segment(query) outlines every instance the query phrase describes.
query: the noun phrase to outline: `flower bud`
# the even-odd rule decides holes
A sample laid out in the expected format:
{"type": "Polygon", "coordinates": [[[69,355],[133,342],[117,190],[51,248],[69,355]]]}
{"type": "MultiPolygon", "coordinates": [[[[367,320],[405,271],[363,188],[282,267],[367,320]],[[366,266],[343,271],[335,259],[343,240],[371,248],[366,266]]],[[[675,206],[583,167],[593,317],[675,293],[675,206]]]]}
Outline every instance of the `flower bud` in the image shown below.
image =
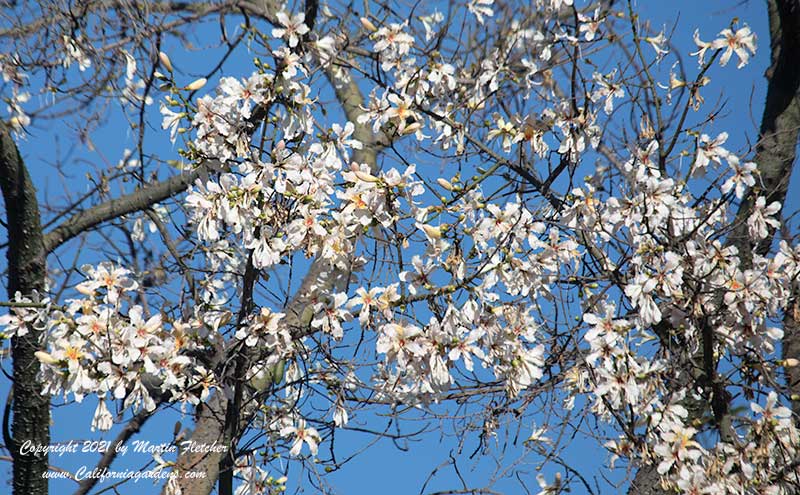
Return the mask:
{"type": "Polygon", "coordinates": [[[362,26],[368,31],[373,32],[377,31],[377,28],[369,19],[365,17],[361,17],[360,20],[362,26]]]}
{"type": "Polygon", "coordinates": [[[165,53],[160,51],[159,54],[159,58],[161,63],[167,71],[172,72],[173,72],[173,67],[169,58],[165,53]]]}
{"type": "Polygon", "coordinates": [[[420,123],[418,122],[414,122],[404,127],[400,134],[403,135],[408,135],[413,133],[420,129],[422,127],[420,123]]]}
{"type": "Polygon", "coordinates": [[[190,91],[194,91],[198,90],[203,87],[204,87],[207,82],[207,78],[201,78],[194,81],[185,87],[184,89],[190,91]]]}
{"type": "Polygon", "coordinates": [[[95,291],[86,285],[82,284],[78,284],[75,288],[76,291],[83,295],[92,297],[95,293],[95,291]]]}
{"type": "Polygon", "coordinates": [[[378,182],[379,179],[371,174],[370,173],[359,170],[354,172],[355,176],[361,181],[373,183],[378,182]]]}
{"type": "Polygon", "coordinates": [[[58,362],[53,356],[46,352],[42,351],[35,351],[34,354],[35,356],[41,363],[49,365],[53,365],[58,362]]]}
{"type": "Polygon", "coordinates": [[[425,224],[426,225],[422,225],[422,228],[428,236],[432,239],[439,239],[442,237],[441,228],[425,224]]]}
{"type": "Polygon", "coordinates": [[[443,178],[439,178],[438,177],[437,182],[440,186],[449,191],[453,191],[453,186],[450,182],[443,178]]]}

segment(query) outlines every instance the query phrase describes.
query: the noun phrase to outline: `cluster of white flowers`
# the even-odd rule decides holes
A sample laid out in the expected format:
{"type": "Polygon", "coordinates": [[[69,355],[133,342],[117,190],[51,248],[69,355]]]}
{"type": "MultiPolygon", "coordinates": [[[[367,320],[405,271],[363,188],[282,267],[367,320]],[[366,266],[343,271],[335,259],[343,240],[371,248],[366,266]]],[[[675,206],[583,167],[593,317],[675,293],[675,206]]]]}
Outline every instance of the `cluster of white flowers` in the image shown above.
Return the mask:
{"type": "Polygon", "coordinates": [[[376,351],[386,356],[386,367],[378,378],[381,395],[389,399],[408,403],[427,402],[437,399],[437,394],[447,391],[456,380],[453,373],[460,365],[469,372],[473,372],[475,359],[483,367],[490,369],[498,379],[503,380],[510,395],[514,396],[541,378],[544,364],[544,346],[535,343],[537,326],[524,308],[512,305],[485,306],[471,299],[459,309],[451,307],[441,321],[433,317],[424,328],[398,319],[379,325],[376,351]]]}
{"type": "MultiPolygon", "coordinates": [[[[84,296],[55,311],[46,299],[16,297],[18,305],[0,319],[6,337],[22,336],[32,324],[47,330],[40,357],[46,393],[100,398],[92,426],[105,431],[114,421],[105,400],[122,400],[125,408],[153,410],[160,400],[197,404],[223,381],[188,352],[215,343],[258,353],[244,376],[255,394],[283,388],[287,400],[260,401],[265,430],[294,456],[316,455],[326,429],[303,412],[304,384],[325,385],[333,429],[349,422],[347,399],[368,388],[377,403],[427,405],[469,385],[490,383],[514,401],[547,375],[563,373],[568,410],[583,393],[591,412],[610,423],[635,425],[607,446],[612,459],[655,465],[666,488],[692,493],[722,493],[761,487],[782,493],[771,477],[797,455],[798,431],[767,378],[755,377],[722,387],[737,388],[752,413],[737,414],[732,433],[714,444],[699,441],[705,425],[686,409],[689,401],[718,399],[713,375],[700,378],[675,367],[711,349],[711,359],[744,373],[758,361],[759,373],[773,373],[782,331],[773,325],[790,304],[800,270],[800,249],[782,241],[776,254],[742,253],[725,235],[734,223],[734,207],[758,181],[757,166],[725,148],[728,134],[691,133],[697,139],[680,152],[691,160],[683,180],[669,173],[664,153],[672,152],[645,117],[629,158],[602,167],[583,184],[571,182],[562,198],[547,186],[537,190],[549,203],[537,208],[522,190],[484,192],[498,168],[513,164],[536,180],[539,171],[524,161],[560,156],[559,168],[576,167],[591,149],[598,149],[604,123],[630,94],[624,69],[596,73],[570,98],[556,92],[551,59],[561,44],[593,43],[606,19],[597,9],[591,16],[579,12],[571,35],[555,20],[549,30],[513,24],[509,36],[491,41],[482,60],[447,58],[414,38],[417,19],[431,43],[443,18],[440,13],[375,26],[369,18],[360,18],[381,75],[355,122],[324,122],[322,106],[314,99],[312,51],[323,68],[341,76],[343,69],[334,65],[341,36],[312,37],[304,15],[279,12],[273,33],[277,68],[258,63],[256,72],[245,78],[222,77],[215,91],[190,101],[181,95],[203,89],[205,78],[178,89],[170,75],[172,95],[161,104],[162,124],[173,142],[184,136],[187,156],[208,166],[183,200],[203,267],[194,314],[184,321],[149,312],[133,296],[139,289],[133,273],[109,263],[82,269],[87,279],[74,288],[84,296]],[[230,305],[242,303],[241,280],[251,272],[276,273],[301,255],[323,265],[326,277],[343,273],[344,282],[309,296],[298,316],[256,300],[235,322],[230,305]],[[371,128],[374,140],[393,144],[404,136],[457,156],[475,152],[496,161],[493,169],[429,181],[430,173],[407,161],[399,169],[355,162],[368,151],[360,140],[371,128]],[[356,319],[372,359],[380,357],[367,386],[336,359],[337,346],[346,346],[356,319]],[[541,309],[562,303],[583,313],[574,326],[541,309]],[[508,88],[523,89],[523,113],[497,101],[508,88]],[[360,272],[368,257],[388,268],[378,275],[360,272]],[[708,179],[711,170],[720,174],[700,196],[693,182],[708,179]],[[574,354],[559,356],[566,333],[574,354]],[[605,173],[614,174],[612,188],[603,187],[605,173]]],[[[710,49],[724,66],[735,53],[741,68],[755,51],[754,35],[746,28],[723,30],[712,43],[695,38],[701,65],[710,49]]],[[[780,227],[780,204],[758,195],[742,229],[755,244],[780,227]]],[[[246,480],[236,493],[258,494],[282,484],[252,462],[240,459],[236,472],[246,480]]],[[[469,21],[485,27],[495,13],[492,0],[474,0],[462,6],[469,21]]],[[[141,102],[134,58],[127,56],[126,98],[141,102]]],[[[664,32],[637,40],[652,45],[658,61],[668,54],[664,32]]],[[[65,63],[88,67],[87,57],[67,39],[65,63]]],[[[573,4],[572,0],[536,0],[543,12],[556,12],[573,4]]],[[[541,476],[542,494],[560,490],[561,478],[550,484],[541,476]]],[[[669,91],[690,86],[671,73],[669,91]]]]}
{"type": "Polygon", "coordinates": [[[196,404],[208,397],[214,380],[204,367],[182,353],[194,347],[200,321],[165,321],[160,314],[147,317],[142,306],[133,304],[131,296],[139,288],[128,270],[108,263],[102,263],[96,267],[86,265],[82,269],[87,279],[75,288],[85,297],[69,300],[65,310],[51,310],[48,320],[46,349],[37,353],[41,366],[40,377],[47,387],[42,393],[72,395],[79,402],[88,394],[98,394],[99,402],[92,424],[93,428],[108,430],[114,422],[105,401],[106,395],[123,401],[123,408],[154,410],[162,396],[167,400],[196,404]]]}
{"type": "MultiPolygon", "coordinates": [[[[690,397],[695,391],[667,391],[664,387],[671,369],[670,359],[702,348],[703,340],[713,338],[716,358],[745,363],[755,355],[772,356],[784,332],[770,323],[787,306],[798,269],[798,250],[783,241],[777,254],[767,258],[753,252],[751,268],[742,266],[736,246],[724,245],[713,233],[733,223],[733,212],[718,200],[697,202],[688,187],[661,176],[655,156],[658,148],[652,144],[637,151],[623,169],[627,178],[621,196],[602,196],[591,185],[572,191],[572,202],[561,219],[570,228],[601,241],[606,270],[614,270],[624,282],[625,310],[610,302],[596,302],[582,319],[590,326],[584,337],[591,347],[584,361],[592,383],[593,410],[610,419],[616,412],[626,408],[635,418],[649,418],[652,452],[640,454],[656,461],[666,486],[703,493],[728,493],[736,486],[769,486],[782,493],[767,474],[776,470],[768,466],[795,455],[797,431],[790,420],[774,422],[784,427],[774,436],[760,434],[758,418],[735,433],[739,438],[718,443],[711,451],[694,439],[699,430],[687,423],[687,413],[676,397],[690,397]],[[654,357],[647,343],[655,339],[676,338],[681,343],[678,349],[665,348],[654,357]],[[676,336],[654,335],[664,322],[669,329],[680,329],[676,336]],[[629,238],[626,252],[616,251],[612,239],[629,238]],[[680,239],[681,250],[673,248],[675,238],[680,239]],[[749,459],[759,459],[757,469],[749,459]]],[[[751,241],[760,241],[781,224],[775,217],[781,206],[777,203],[767,206],[764,197],[758,197],[746,225],[751,241]]],[[[724,133],[713,139],[703,134],[693,165],[695,171],[723,159],[734,167],[740,160],[721,146],[727,137],[724,133]]],[[[775,408],[779,417],[789,417],[788,409],[776,406],[777,397],[772,391],[766,409],[775,408]]],[[[720,187],[720,195],[727,194],[733,186],[726,182],[720,187]]],[[[759,414],[763,407],[752,401],[752,410],[759,414]]],[[[742,187],[753,185],[750,173],[742,187]]],[[[612,443],[609,448],[616,453],[620,444],[612,443]]],[[[586,392],[585,387],[574,387],[575,392],[586,392]]],[[[634,457],[630,445],[625,457],[634,457]]]]}

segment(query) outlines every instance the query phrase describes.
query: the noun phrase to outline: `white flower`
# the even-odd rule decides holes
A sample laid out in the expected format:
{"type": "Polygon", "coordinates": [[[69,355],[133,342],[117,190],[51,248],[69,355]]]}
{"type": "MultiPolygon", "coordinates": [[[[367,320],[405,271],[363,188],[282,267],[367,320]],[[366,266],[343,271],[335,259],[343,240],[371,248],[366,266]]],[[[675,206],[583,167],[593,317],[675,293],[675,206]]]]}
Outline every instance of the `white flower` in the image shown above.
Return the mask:
{"type": "MultiPolygon", "coordinates": [[[[407,54],[414,42],[414,38],[403,30],[408,25],[407,21],[401,24],[392,23],[387,26],[383,26],[376,32],[374,36],[377,40],[372,50],[377,53],[384,52],[387,59],[396,59],[400,56],[407,54]]],[[[390,68],[391,64],[387,67],[384,61],[384,67],[390,68]]]]}
{"type": "Polygon", "coordinates": [[[717,137],[712,140],[709,136],[705,134],[701,135],[694,167],[695,172],[703,173],[708,164],[712,161],[720,165],[722,157],[726,159],[731,155],[722,145],[726,142],[728,135],[726,132],[722,132],[717,137]]]}
{"type": "MultiPolygon", "coordinates": [[[[17,336],[25,336],[28,332],[28,325],[37,319],[36,311],[32,311],[28,308],[12,308],[11,313],[0,316],[0,327],[4,327],[3,332],[6,338],[11,338],[17,336]]],[[[27,299],[23,299],[21,302],[27,301],[27,299]]]]}
{"type": "Polygon", "coordinates": [[[505,153],[510,152],[512,143],[517,132],[513,123],[505,121],[501,115],[495,115],[496,127],[490,130],[487,135],[487,139],[491,140],[498,137],[502,137],[502,147],[505,153]]]}
{"type": "Polygon", "coordinates": [[[748,63],[750,55],[754,55],[756,50],[755,41],[756,37],[746,25],[743,28],[739,29],[734,33],[731,29],[725,29],[719,33],[722,37],[715,40],[711,43],[711,48],[716,49],[725,49],[720,59],[720,65],[725,66],[735,52],[739,59],[739,63],[736,68],[740,68],[748,63]]]}
{"type": "MultiPolygon", "coordinates": [[[[417,293],[418,287],[428,288],[432,282],[430,276],[437,268],[433,261],[428,258],[424,264],[422,258],[418,255],[413,255],[411,262],[414,271],[407,270],[400,272],[399,279],[408,284],[408,290],[413,295],[417,293]]],[[[434,228],[438,231],[440,229],[434,228]]]]}
{"type": "Polygon", "coordinates": [[[108,304],[116,304],[121,293],[134,290],[138,287],[138,283],[130,279],[128,276],[131,272],[123,268],[116,268],[111,262],[102,262],[96,268],[89,265],[85,265],[80,269],[88,275],[90,279],[77,285],[75,289],[84,294],[90,293],[98,289],[102,288],[106,290],[106,295],[104,299],[108,304]]]}
{"type": "Polygon", "coordinates": [[[332,36],[325,36],[312,43],[312,46],[316,52],[321,64],[327,66],[334,61],[337,54],[338,49],[336,45],[336,39],[332,36]]]}
{"type": "Polygon", "coordinates": [[[62,37],[66,53],[64,59],[63,66],[68,69],[73,61],[78,61],[79,71],[83,72],[91,66],[91,59],[86,54],[78,45],[74,40],[65,35],[62,37]]]}
{"type": "Polygon", "coordinates": [[[695,30],[693,36],[694,43],[698,46],[698,51],[689,54],[698,57],[698,65],[701,66],[705,63],[705,55],[707,50],[713,47],[713,42],[705,42],[700,39],[699,34],[699,30],[695,30]]]}
{"type": "Polygon", "coordinates": [[[768,226],[777,229],[780,225],[780,221],[772,217],[781,210],[781,204],[778,202],[773,202],[767,206],[765,197],[759,196],[757,199],[752,212],[747,222],[749,235],[754,240],[760,240],[765,238],[769,235],[768,226]]]}
{"type": "Polygon", "coordinates": [[[296,426],[287,426],[281,429],[280,432],[281,436],[295,435],[295,438],[291,448],[290,453],[293,456],[297,456],[301,451],[304,442],[308,445],[312,455],[316,455],[318,450],[318,443],[320,439],[319,435],[316,429],[310,427],[306,428],[306,421],[303,419],[299,419],[296,426]]]}
{"type": "Polygon", "coordinates": [[[541,489],[536,495],[556,495],[562,493],[562,486],[561,473],[556,473],[555,478],[552,484],[548,483],[545,478],[543,474],[538,474],[536,478],[539,485],[541,489]]]}
{"type": "Polygon", "coordinates": [[[435,37],[436,33],[435,28],[438,24],[444,20],[444,15],[440,12],[438,10],[434,10],[434,13],[428,16],[420,16],[419,19],[423,24],[425,31],[425,37],[426,41],[430,41],[435,37]]]}
{"type": "Polygon", "coordinates": [[[480,338],[484,334],[484,330],[477,328],[473,328],[466,337],[457,338],[454,343],[448,354],[448,358],[452,361],[456,361],[460,358],[464,360],[465,368],[469,371],[473,371],[473,365],[472,356],[477,356],[482,363],[485,359],[485,355],[482,349],[476,345],[480,338]]]}
{"type": "Polygon", "coordinates": [[[775,426],[786,428],[791,426],[792,411],[788,408],[779,404],[777,395],[775,391],[771,391],[768,395],[766,403],[763,407],[755,403],[750,404],[751,410],[756,414],[761,416],[761,420],[767,422],[773,422],[775,426]]]}
{"type": "Polygon", "coordinates": [[[727,159],[729,165],[733,170],[733,175],[727,179],[725,183],[721,186],[721,191],[726,195],[731,189],[735,188],[735,194],[738,199],[742,199],[744,195],[746,188],[754,186],[756,181],[754,175],[757,171],[757,165],[752,162],[747,162],[741,165],[739,159],[734,155],[729,155],[727,159]]]}
{"type": "MultiPolygon", "coordinates": [[[[252,454],[242,459],[245,463],[250,459],[251,465],[247,465],[238,460],[235,472],[237,477],[241,477],[243,481],[238,487],[233,495],[261,495],[273,493],[272,488],[273,483],[279,484],[278,480],[274,480],[265,470],[260,467],[255,465],[255,458],[252,454]]],[[[177,477],[173,477],[169,479],[180,479],[177,477]]]]}
{"type": "Polygon", "coordinates": [[[123,51],[126,61],[125,87],[122,93],[122,103],[137,103],[144,102],[147,106],[153,102],[150,96],[145,97],[137,92],[141,89],[144,89],[146,85],[143,79],[136,79],[137,64],[135,59],[128,51],[123,51]]]}
{"type": "Polygon", "coordinates": [[[644,324],[654,324],[661,321],[662,314],[658,306],[655,302],[651,294],[655,289],[657,285],[657,280],[640,273],[634,279],[632,283],[628,284],[625,288],[625,294],[630,298],[634,305],[640,307],[640,315],[644,324]]]}
{"type": "Polygon", "coordinates": [[[593,41],[602,21],[599,17],[599,8],[596,8],[591,18],[582,13],[578,13],[578,19],[580,23],[579,29],[579,33],[583,33],[586,41],[593,41]]]}
{"type": "Polygon", "coordinates": [[[509,380],[509,387],[512,392],[518,391],[528,387],[543,376],[542,368],[544,365],[544,345],[539,345],[530,349],[520,348],[512,363],[513,372],[509,380]]]}
{"type": "Polygon", "coordinates": [[[134,383],[133,389],[129,392],[124,401],[124,408],[132,407],[133,411],[135,412],[140,410],[142,406],[149,412],[155,410],[157,406],[144,385],[140,380],[136,380],[134,383]]]}
{"type": "Polygon", "coordinates": [[[372,307],[376,307],[378,303],[377,298],[382,289],[378,287],[373,288],[368,291],[362,287],[356,290],[356,296],[352,298],[348,304],[348,307],[362,306],[359,313],[359,321],[362,326],[369,324],[370,318],[370,312],[372,307]]]}
{"type": "Polygon", "coordinates": [[[15,131],[20,131],[30,124],[31,120],[29,115],[23,110],[21,104],[26,103],[30,98],[30,93],[25,91],[21,92],[14,85],[12,93],[13,95],[8,104],[7,109],[10,115],[9,122],[15,131]]]}
{"type": "Polygon", "coordinates": [[[346,409],[339,403],[336,404],[333,416],[334,424],[338,427],[343,427],[348,423],[349,419],[348,413],[346,409]]]}
{"type": "Polygon", "coordinates": [[[605,98],[604,109],[605,115],[610,115],[613,111],[613,98],[622,98],[626,95],[621,84],[612,82],[612,79],[615,75],[616,69],[609,74],[605,76],[599,73],[593,73],[593,80],[597,83],[598,87],[591,95],[591,100],[595,102],[602,98],[605,98]]]}
{"type": "Polygon", "coordinates": [[[107,431],[113,426],[113,418],[105,402],[104,394],[99,397],[99,401],[97,406],[91,426],[92,431],[98,430],[103,431],[107,431]]]}
{"type": "Polygon", "coordinates": [[[572,6],[574,1],[575,0],[551,0],[551,5],[553,9],[557,11],[557,10],[561,9],[562,5],[565,6],[572,6]]]}
{"type": "Polygon", "coordinates": [[[652,450],[662,458],[657,468],[658,473],[663,475],[670,471],[673,467],[682,467],[685,460],[697,460],[702,454],[701,447],[696,441],[692,440],[697,430],[691,427],[686,427],[678,422],[665,420],[663,428],[666,430],[661,433],[661,443],[656,444],[652,450]]]}
{"type": "Polygon", "coordinates": [[[645,37],[643,40],[650,44],[652,48],[656,51],[656,55],[659,60],[670,51],[664,47],[667,41],[663,31],[657,35],[652,37],[645,37]]]}
{"type": "Polygon", "coordinates": [[[409,123],[417,121],[416,113],[412,109],[413,101],[409,96],[392,93],[386,98],[393,106],[389,107],[384,113],[384,118],[388,120],[393,118],[396,122],[397,128],[397,132],[402,134],[409,123]]]}
{"type": "Polygon", "coordinates": [[[276,50],[273,50],[273,54],[280,62],[281,73],[284,78],[290,79],[296,76],[299,70],[302,74],[307,75],[307,71],[301,60],[301,57],[286,46],[282,46],[276,50]]]}
{"type": "Polygon", "coordinates": [[[279,324],[281,319],[285,317],[285,313],[274,313],[267,308],[262,307],[249,326],[240,328],[236,333],[235,337],[240,340],[244,340],[246,346],[252,347],[259,343],[271,350],[276,349],[280,352],[289,347],[291,341],[291,337],[284,325],[279,324]]]}
{"type": "Polygon", "coordinates": [[[422,347],[416,339],[422,334],[421,328],[411,325],[405,325],[394,323],[389,323],[380,328],[380,335],[376,343],[376,352],[386,354],[389,359],[397,359],[400,364],[404,365],[406,361],[415,355],[422,355],[424,352],[422,347]]]}
{"type": "Polygon", "coordinates": [[[468,10],[474,15],[480,24],[484,24],[484,16],[488,17],[492,17],[494,13],[493,9],[490,6],[494,4],[494,0],[472,0],[467,6],[468,10]]]}
{"type": "Polygon", "coordinates": [[[288,40],[289,47],[293,48],[296,47],[302,36],[309,32],[308,26],[304,23],[305,19],[304,13],[299,13],[291,17],[284,11],[276,13],[276,18],[283,28],[273,28],[272,35],[277,38],[284,38],[288,40]]]}
{"type": "Polygon", "coordinates": [[[348,321],[352,318],[348,310],[342,307],[347,301],[347,297],[345,293],[341,292],[326,298],[325,302],[320,302],[314,305],[315,316],[310,323],[313,328],[318,328],[331,335],[337,340],[343,337],[342,321],[348,321]]]}

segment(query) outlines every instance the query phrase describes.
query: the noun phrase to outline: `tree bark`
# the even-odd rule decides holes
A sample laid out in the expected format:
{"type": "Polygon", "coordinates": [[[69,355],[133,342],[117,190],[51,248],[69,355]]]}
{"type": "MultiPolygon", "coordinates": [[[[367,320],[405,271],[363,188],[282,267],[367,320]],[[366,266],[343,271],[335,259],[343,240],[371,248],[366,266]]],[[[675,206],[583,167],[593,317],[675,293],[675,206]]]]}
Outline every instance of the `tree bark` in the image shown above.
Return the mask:
{"type": "MultiPolygon", "coordinates": [[[[8,229],[8,295],[11,300],[17,291],[27,296],[34,291],[43,292],[46,272],[46,259],[36,192],[24,163],[6,125],[0,122],[0,185],[5,203],[8,229]]],[[[12,338],[13,376],[13,445],[7,445],[13,456],[13,494],[18,495],[46,495],[48,491],[48,480],[42,476],[48,469],[48,456],[44,454],[33,455],[20,453],[19,447],[28,442],[34,446],[47,446],[50,442],[50,409],[49,397],[41,395],[42,385],[37,379],[39,362],[33,353],[40,348],[41,331],[30,325],[27,335],[12,338]]]]}
{"type": "MultiPolygon", "coordinates": [[[[792,301],[791,307],[787,309],[784,319],[784,337],[782,343],[782,357],[784,360],[789,358],[800,359],[800,295],[797,290],[793,290],[792,301]]],[[[794,414],[796,424],[800,422],[800,366],[785,367],[785,376],[787,391],[791,399],[791,407],[794,414]]]]}
{"type": "MultiPolygon", "coordinates": [[[[200,473],[205,473],[205,477],[196,479],[182,478],[179,481],[182,495],[207,495],[212,492],[219,476],[220,461],[229,453],[213,451],[206,453],[194,453],[186,451],[180,453],[175,470],[182,475],[189,472],[200,473]]],[[[190,439],[198,445],[211,445],[215,443],[219,444],[223,443],[223,434],[226,421],[228,401],[219,389],[208,401],[198,407],[195,422],[196,426],[190,439]]]]}
{"type": "MultiPolygon", "coordinates": [[[[784,202],[793,168],[800,129],[800,100],[798,93],[800,84],[800,0],[767,0],[770,34],[771,64],[765,74],[768,84],[765,106],[763,112],[755,158],[760,174],[761,181],[746,194],[737,212],[735,225],[726,242],[738,248],[743,269],[752,265],[752,252],[767,253],[776,232],[772,229],[769,236],[756,246],[751,243],[747,231],[747,220],[758,196],[765,196],[767,205],[774,201],[784,202]]],[[[659,495],[669,493],[661,489],[655,465],[645,465],[639,469],[629,488],[629,495],[659,495]]],[[[783,357],[800,358],[800,331],[795,323],[793,308],[789,308],[784,320],[783,357]]],[[[800,369],[786,368],[787,386],[795,413],[800,412],[800,369]]],[[[697,415],[703,410],[693,410],[697,415]]]]}
{"type": "Polygon", "coordinates": [[[219,162],[207,161],[190,172],[184,172],[148,186],[118,198],[99,204],[84,211],[78,212],[46,234],[43,241],[45,252],[50,253],[69,240],[106,221],[118,218],[123,215],[143,210],[184,191],[197,180],[219,167],[219,162]]]}

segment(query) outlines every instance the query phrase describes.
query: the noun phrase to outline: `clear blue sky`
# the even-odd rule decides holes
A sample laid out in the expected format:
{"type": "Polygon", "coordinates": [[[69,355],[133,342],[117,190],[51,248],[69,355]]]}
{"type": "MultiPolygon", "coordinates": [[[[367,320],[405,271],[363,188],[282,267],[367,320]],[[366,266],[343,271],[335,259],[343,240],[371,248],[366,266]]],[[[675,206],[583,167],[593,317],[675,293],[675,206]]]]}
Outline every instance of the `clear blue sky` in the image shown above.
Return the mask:
{"type": "MultiPolygon", "coordinates": [[[[672,38],[676,51],[688,60],[695,47],[692,41],[692,32],[699,27],[702,39],[711,39],[735,17],[747,22],[758,36],[759,49],[753,61],[743,69],[712,70],[713,85],[704,93],[706,100],[724,99],[724,111],[713,128],[730,133],[729,149],[746,150],[749,143],[755,142],[766,89],[763,75],[768,60],[769,40],[766,24],[766,7],[763,1],[678,0],[674,1],[640,0],[637,5],[642,19],[650,19],[655,30],[664,25],[668,33],[675,29],[672,38]]],[[[372,493],[378,489],[383,495],[404,495],[419,492],[431,472],[460,447],[452,441],[433,432],[408,445],[409,450],[403,451],[387,440],[380,440],[337,472],[325,479],[341,493],[352,495],[372,493]]],[[[36,183],[41,201],[61,196],[65,187],[77,195],[86,189],[84,174],[89,170],[115,164],[122,156],[124,148],[135,148],[134,138],[117,113],[91,136],[97,151],[89,151],[79,145],[71,157],[67,168],[71,173],[65,185],[53,174],[50,165],[53,147],[69,148],[65,142],[55,143],[60,130],[56,128],[34,128],[28,139],[20,143],[20,148],[36,183]]],[[[113,439],[119,427],[103,435],[88,430],[96,402],[91,396],[84,405],[71,405],[54,408],[52,434],[54,441],[97,439],[113,439]]],[[[478,461],[467,458],[477,446],[477,434],[463,446],[459,468],[470,486],[482,486],[493,471],[492,455],[478,461]]],[[[593,443],[577,437],[565,457],[578,468],[589,470],[607,460],[606,453],[593,443]]],[[[172,411],[150,422],[136,438],[159,442],[171,438],[173,426],[180,414],[172,411]]],[[[373,441],[369,435],[351,433],[336,435],[341,458],[373,441]]],[[[426,488],[426,492],[461,488],[453,467],[444,467],[426,488]]],[[[51,457],[52,464],[72,471],[82,465],[94,465],[95,455],[51,457]]],[[[138,469],[149,460],[147,456],[129,453],[114,465],[114,469],[138,469]]],[[[164,158],[174,153],[166,138],[151,137],[149,146],[164,158]]],[[[533,493],[537,493],[535,456],[531,456],[526,476],[522,479],[533,493]]],[[[148,481],[140,481],[138,485],[128,484],[119,489],[124,494],[156,492],[148,481]]],[[[164,47],[173,55],[176,66],[189,67],[191,58],[199,54],[180,55],[179,47],[164,47]]],[[[523,493],[517,480],[505,480],[494,486],[496,490],[507,493],[523,493]]],[[[243,60],[227,65],[226,75],[245,75],[252,71],[243,60]]],[[[70,492],[75,488],[70,481],[51,482],[52,493],[70,492]]],[[[0,464],[0,493],[10,475],[10,464],[0,464]]],[[[374,426],[384,423],[383,419],[357,417],[355,421],[374,426]]],[[[0,377],[0,397],[6,397],[9,381],[0,377]]],[[[524,439],[530,434],[532,425],[522,424],[519,436],[524,439]]],[[[507,452],[510,458],[520,454],[521,448],[512,448],[507,452]]],[[[582,493],[582,487],[578,484],[572,486],[572,494],[582,493]]],[[[2,364],[8,371],[11,362],[7,360],[2,364]]],[[[290,478],[290,489],[299,480],[290,478]]],[[[689,60],[686,67],[693,68],[697,65],[689,60]]],[[[614,492],[606,484],[603,493],[614,492]]],[[[554,470],[546,472],[551,479],[554,470]]],[[[62,403],[57,397],[53,404],[62,403]]],[[[308,493],[315,492],[309,485],[308,493]]]]}

